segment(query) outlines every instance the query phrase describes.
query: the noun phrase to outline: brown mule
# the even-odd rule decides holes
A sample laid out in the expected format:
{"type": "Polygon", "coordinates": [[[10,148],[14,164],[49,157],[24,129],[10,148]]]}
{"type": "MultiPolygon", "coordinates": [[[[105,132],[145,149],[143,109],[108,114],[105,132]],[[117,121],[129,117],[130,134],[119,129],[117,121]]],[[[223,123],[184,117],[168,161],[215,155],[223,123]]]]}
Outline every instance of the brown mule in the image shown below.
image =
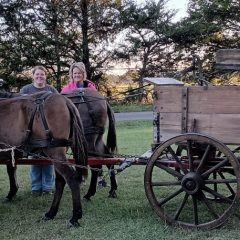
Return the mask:
{"type": "MultiPolygon", "coordinates": [[[[70,225],[79,226],[78,220],[82,217],[82,208],[80,198],[80,194],[79,179],[82,179],[82,175],[85,171],[81,168],[74,169],[65,163],[69,160],[66,159],[66,145],[71,145],[76,163],[83,166],[87,166],[87,155],[85,138],[83,134],[83,129],[80,117],[76,108],[70,100],[59,94],[42,92],[29,95],[22,95],[15,94],[13,99],[11,94],[7,95],[6,93],[0,94],[0,117],[1,121],[0,126],[0,150],[8,148],[10,146],[16,146],[19,150],[15,150],[15,158],[20,157],[23,151],[40,152],[53,160],[56,174],[56,188],[52,204],[49,211],[45,215],[44,220],[53,219],[57,213],[65,184],[67,183],[72,192],[73,210],[73,214],[70,220],[70,225]],[[10,97],[10,98],[2,100],[3,97],[10,97]],[[33,114],[34,110],[37,113],[33,114]]],[[[17,169],[11,165],[7,165],[10,183],[10,190],[7,197],[10,201],[15,196],[18,188],[15,171],[17,169]]],[[[10,159],[10,152],[6,152],[0,151],[0,160],[5,160],[10,159]]]]}
{"type": "MultiPolygon", "coordinates": [[[[63,94],[67,97],[74,103],[78,110],[80,114],[83,124],[85,136],[88,144],[88,149],[89,155],[106,155],[110,156],[113,152],[117,150],[116,130],[115,123],[114,113],[106,99],[99,92],[88,89],[77,89],[66,94],[63,94]],[[103,140],[103,135],[108,122],[108,129],[107,140],[106,145],[103,140]]],[[[97,179],[98,175],[98,171],[91,170],[91,180],[89,188],[84,198],[88,200],[96,193],[97,179]]],[[[110,172],[110,185],[109,197],[116,197],[117,184],[114,171],[108,171],[110,172]]],[[[102,166],[100,165],[98,166],[94,165],[94,168],[101,170],[102,166]]],[[[113,170],[114,166],[108,165],[106,166],[111,170],[113,170]]]]}

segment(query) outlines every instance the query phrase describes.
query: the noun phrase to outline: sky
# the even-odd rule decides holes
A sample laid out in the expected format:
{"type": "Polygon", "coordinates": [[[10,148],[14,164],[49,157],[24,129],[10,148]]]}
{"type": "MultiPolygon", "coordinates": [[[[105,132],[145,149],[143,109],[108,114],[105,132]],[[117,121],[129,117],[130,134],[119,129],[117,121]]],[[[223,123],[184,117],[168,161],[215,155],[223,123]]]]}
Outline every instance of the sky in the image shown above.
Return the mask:
{"type": "MultiPolygon", "coordinates": [[[[186,12],[187,8],[188,0],[168,0],[167,6],[171,9],[175,9],[178,10],[178,14],[177,12],[175,19],[173,20],[176,21],[180,19],[185,16],[186,16],[186,12]]],[[[137,0],[135,1],[141,3],[146,1],[142,0],[137,0]]],[[[156,0],[155,0],[156,2],[158,1],[156,0]]]]}
{"type": "Polygon", "coordinates": [[[178,11],[178,13],[176,15],[176,20],[178,20],[183,17],[186,16],[186,15],[188,0],[169,0],[168,4],[166,4],[170,7],[169,8],[173,9],[177,9],[178,11]]]}

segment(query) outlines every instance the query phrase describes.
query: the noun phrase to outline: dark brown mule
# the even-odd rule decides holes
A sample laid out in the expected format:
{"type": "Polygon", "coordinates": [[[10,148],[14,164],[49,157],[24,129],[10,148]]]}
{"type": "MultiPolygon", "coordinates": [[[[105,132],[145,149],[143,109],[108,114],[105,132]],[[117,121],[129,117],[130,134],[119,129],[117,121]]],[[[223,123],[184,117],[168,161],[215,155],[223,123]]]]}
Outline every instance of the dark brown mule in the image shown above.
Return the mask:
{"type": "MultiPolygon", "coordinates": [[[[77,89],[67,94],[64,95],[71,99],[78,109],[82,120],[84,129],[85,137],[87,141],[88,145],[88,149],[89,155],[93,155],[100,156],[105,154],[110,156],[110,154],[117,150],[116,131],[114,114],[109,104],[103,96],[99,92],[87,89],[77,89]],[[108,126],[107,143],[105,144],[103,140],[104,131],[108,121],[108,126]]],[[[91,170],[91,180],[89,188],[87,194],[83,197],[89,200],[96,193],[97,179],[99,171],[91,170]]],[[[114,171],[110,171],[110,183],[111,187],[109,193],[109,197],[116,197],[117,184],[115,176],[114,171]]],[[[94,165],[93,168],[98,168],[99,170],[103,167],[101,165],[97,166],[94,165]]],[[[107,165],[108,169],[113,169],[113,166],[107,165]]]]}
{"type": "MultiPolygon", "coordinates": [[[[82,210],[80,196],[79,179],[82,179],[82,169],[78,168],[75,170],[67,164],[66,151],[66,146],[69,142],[73,150],[76,163],[83,166],[87,165],[87,155],[85,138],[84,138],[82,125],[78,111],[74,105],[70,100],[59,94],[43,92],[30,95],[15,97],[3,100],[0,101],[0,150],[8,148],[10,146],[16,146],[21,151],[15,151],[15,158],[20,157],[22,150],[27,150],[36,153],[40,153],[52,159],[56,172],[56,188],[52,204],[49,211],[45,215],[46,220],[54,218],[57,213],[65,184],[68,184],[72,194],[73,208],[73,214],[70,220],[70,225],[78,226],[78,221],[82,216],[82,210]],[[32,114],[36,109],[36,115],[32,114]],[[30,123],[32,120],[32,126],[30,123]]],[[[7,198],[10,200],[15,196],[18,188],[15,176],[15,172],[16,168],[11,165],[7,166],[10,182],[10,190],[7,198]]],[[[0,160],[11,159],[10,152],[6,152],[0,151],[0,160]]],[[[0,98],[7,97],[12,97],[12,95],[6,93],[0,94],[0,98]]]]}

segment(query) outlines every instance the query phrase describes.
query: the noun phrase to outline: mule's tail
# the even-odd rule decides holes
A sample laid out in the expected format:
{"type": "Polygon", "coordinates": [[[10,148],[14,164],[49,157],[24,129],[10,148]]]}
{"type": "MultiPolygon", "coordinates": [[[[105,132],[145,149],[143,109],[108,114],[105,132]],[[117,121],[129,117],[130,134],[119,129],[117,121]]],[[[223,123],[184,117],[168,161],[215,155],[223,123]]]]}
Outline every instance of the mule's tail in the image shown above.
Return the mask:
{"type": "Polygon", "coordinates": [[[109,103],[107,101],[107,111],[109,122],[108,132],[107,137],[107,147],[111,153],[116,152],[117,150],[117,140],[116,133],[115,120],[114,113],[109,103]]]}
{"type": "Polygon", "coordinates": [[[73,154],[74,159],[76,164],[82,166],[80,167],[76,167],[76,170],[78,174],[79,180],[81,182],[83,176],[87,176],[87,161],[88,157],[87,150],[87,143],[85,139],[83,126],[82,123],[79,113],[75,106],[70,100],[66,98],[66,103],[70,113],[71,117],[71,124],[72,146],[71,146],[73,154]]]}

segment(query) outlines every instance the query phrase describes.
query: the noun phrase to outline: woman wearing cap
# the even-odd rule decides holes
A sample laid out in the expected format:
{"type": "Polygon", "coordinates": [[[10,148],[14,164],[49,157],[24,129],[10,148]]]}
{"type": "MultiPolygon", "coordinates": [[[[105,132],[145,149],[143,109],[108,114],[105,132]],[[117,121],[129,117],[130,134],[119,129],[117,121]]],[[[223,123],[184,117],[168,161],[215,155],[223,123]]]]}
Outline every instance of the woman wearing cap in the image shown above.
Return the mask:
{"type": "Polygon", "coordinates": [[[76,62],[78,63],[75,63],[70,66],[69,75],[70,79],[68,84],[64,86],[61,92],[61,93],[65,93],[69,92],[78,88],[86,88],[94,90],[98,90],[96,89],[96,85],[91,81],[86,79],[87,77],[86,71],[84,63],[80,62],[76,62]]]}

